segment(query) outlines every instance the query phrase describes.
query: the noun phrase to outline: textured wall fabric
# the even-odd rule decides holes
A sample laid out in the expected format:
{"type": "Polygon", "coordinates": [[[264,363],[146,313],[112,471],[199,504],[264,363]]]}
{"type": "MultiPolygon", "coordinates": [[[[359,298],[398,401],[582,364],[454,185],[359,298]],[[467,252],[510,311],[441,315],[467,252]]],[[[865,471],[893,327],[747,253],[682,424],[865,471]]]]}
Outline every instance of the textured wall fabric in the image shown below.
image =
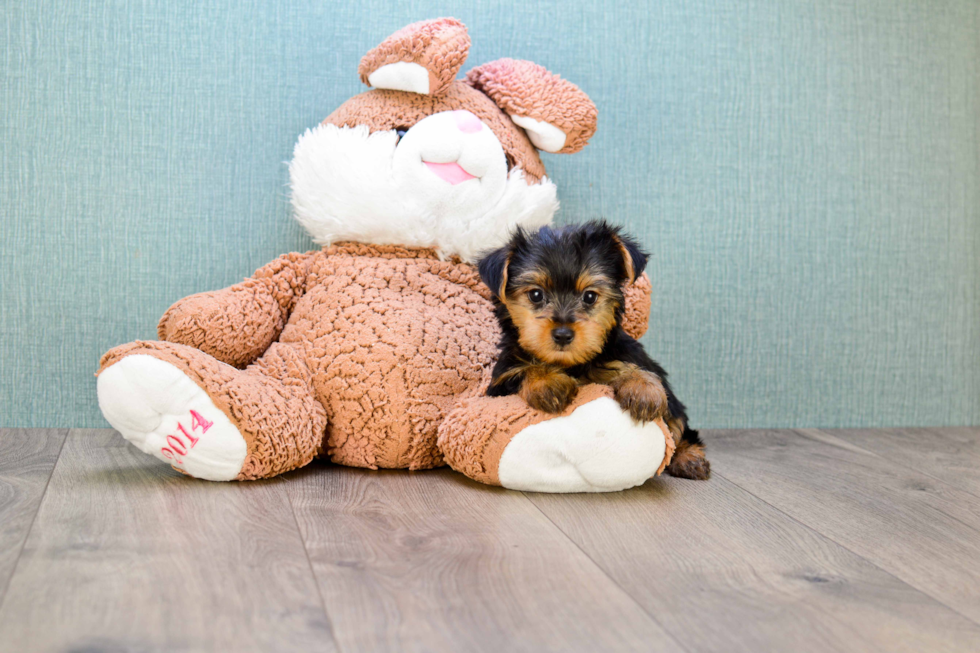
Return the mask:
{"type": "Polygon", "coordinates": [[[599,108],[599,129],[587,148],[575,156],[542,155],[562,199],[561,222],[601,215],[628,226],[650,250],[655,312],[644,344],[667,368],[697,427],[877,426],[980,423],[980,2],[744,0],[490,2],[351,3],[326,0],[112,1],[7,0],[0,20],[0,426],[106,426],[97,408],[94,373],[101,353],[119,343],[155,337],[156,321],[173,301],[190,293],[231,285],[282,253],[312,247],[289,214],[286,165],[297,136],[362,88],[357,73],[359,58],[391,32],[417,19],[453,14],[467,24],[474,44],[464,70],[498,57],[530,58],[582,86],[599,108]]]}

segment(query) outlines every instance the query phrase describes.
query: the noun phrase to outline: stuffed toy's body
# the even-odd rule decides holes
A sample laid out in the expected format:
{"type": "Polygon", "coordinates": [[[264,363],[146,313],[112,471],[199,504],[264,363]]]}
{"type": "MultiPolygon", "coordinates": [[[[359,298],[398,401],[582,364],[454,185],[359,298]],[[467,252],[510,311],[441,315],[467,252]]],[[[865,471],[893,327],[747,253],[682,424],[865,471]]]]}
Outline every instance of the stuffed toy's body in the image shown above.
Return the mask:
{"type": "MultiPolygon", "coordinates": [[[[295,215],[324,250],[284,255],[231,288],[190,296],[174,304],[159,322],[159,341],[140,341],[114,348],[103,356],[98,379],[99,405],[109,422],[136,446],[190,476],[211,480],[242,480],[272,477],[326,456],[336,463],[358,467],[424,469],[446,464],[480,482],[518,489],[560,492],[617,490],[640,484],[664,468],[674,445],[663,422],[637,423],[621,410],[608,388],[588,385],[558,417],[535,411],[517,397],[485,397],[500,335],[488,292],[471,262],[478,254],[503,243],[516,225],[533,228],[549,223],[557,207],[554,185],[546,178],[537,150],[577,152],[595,130],[596,108],[578,88],[531,63],[503,60],[473,69],[465,81],[453,81],[470,45],[464,26],[450,18],[413,24],[390,37],[361,61],[362,78],[377,88],[352,99],[299,139],[290,168],[295,215]]],[[[636,338],[646,330],[650,285],[645,275],[628,288],[625,327],[636,338]]]]}

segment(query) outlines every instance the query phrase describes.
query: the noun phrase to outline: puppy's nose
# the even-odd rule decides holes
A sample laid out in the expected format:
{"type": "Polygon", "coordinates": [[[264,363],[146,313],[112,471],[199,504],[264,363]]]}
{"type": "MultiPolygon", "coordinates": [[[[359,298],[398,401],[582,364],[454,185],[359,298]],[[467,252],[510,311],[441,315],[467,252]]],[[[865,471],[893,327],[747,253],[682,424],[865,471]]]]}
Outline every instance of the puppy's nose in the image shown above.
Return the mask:
{"type": "Polygon", "coordinates": [[[564,346],[570,344],[574,338],[574,331],[570,328],[566,326],[561,326],[552,330],[552,338],[555,343],[560,346],[564,346]]]}

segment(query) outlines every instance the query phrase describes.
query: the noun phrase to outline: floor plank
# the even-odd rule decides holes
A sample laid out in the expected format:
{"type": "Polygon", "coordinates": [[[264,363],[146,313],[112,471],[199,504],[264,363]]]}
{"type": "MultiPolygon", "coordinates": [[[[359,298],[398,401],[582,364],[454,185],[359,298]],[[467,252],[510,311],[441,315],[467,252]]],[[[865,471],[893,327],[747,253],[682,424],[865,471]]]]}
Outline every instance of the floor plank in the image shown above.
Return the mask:
{"type": "Polygon", "coordinates": [[[682,649],[623,590],[611,581],[520,493],[479,485],[447,469],[410,473],[402,471],[378,472],[334,467],[308,470],[288,488],[340,646],[345,651],[391,650],[432,651],[674,651],[682,649]]]}
{"type": "Polygon", "coordinates": [[[976,497],[909,468],[891,462],[839,438],[817,430],[798,431],[732,431],[711,433],[712,463],[719,474],[783,512],[823,534],[975,622],[980,623],[980,513],[976,497]]]}
{"type": "Polygon", "coordinates": [[[102,650],[292,650],[335,651],[332,635],[284,489],[289,479],[250,483],[210,483],[182,477],[129,445],[117,434],[108,430],[71,430],[25,545],[0,612],[0,649],[21,651],[102,650]]]}
{"type": "Polygon", "coordinates": [[[528,495],[477,485],[448,470],[415,473],[354,470],[320,464],[266,483],[216,484],[180,477],[107,431],[0,431],[0,593],[0,651],[43,650],[634,650],[975,651],[980,632],[980,501],[977,497],[977,429],[903,429],[885,431],[714,432],[706,434],[716,478],[706,484],[661,478],[633,491],[607,495],[528,495]]]}
{"type": "Polygon", "coordinates": [[[720,464],[712,480],[704,483],[667,478],[655,479],[635,490],[601,496],[528,494],[531,501],[558,526],[690,651],[869,651],[972,651],[980,638],[979,626],[726,481],[718,472],[726,467],[720,464]]]}
{"type": "Polygon", "coordinates": [[[67,433],[68,429],[16,429],[2,428],[0,432],[0,605],[2,605],[6,589],[25,540],[67,433]]]}
{"type": "Polygon", "coordinates": [[[974,495],[980,498],[980,427],[942,427],[944,428],[831,430],[825,432],[883,457],[891,461],[914,469],[974,495]]]}

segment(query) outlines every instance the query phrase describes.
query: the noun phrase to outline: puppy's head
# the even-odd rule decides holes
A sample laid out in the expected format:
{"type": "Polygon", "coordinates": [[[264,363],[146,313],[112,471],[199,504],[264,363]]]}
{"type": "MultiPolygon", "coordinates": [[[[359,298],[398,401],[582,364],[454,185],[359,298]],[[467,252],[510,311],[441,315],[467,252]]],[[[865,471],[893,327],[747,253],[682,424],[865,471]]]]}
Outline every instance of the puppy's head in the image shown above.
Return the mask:
{"type": "Polygon", "coordinates": [[[484,256],[478,264],[481,277],[504,307],[518,332],[520,346],[544,362],[569,367],[589,361],[601,351],[611,330],[621,322],[623,308],[622,285],[633,281],[645,268],[646,256],[634,241],[604,221],[594,221],[582,225],[559,228],[544,228],[533,234],[518,229],[507,245],[484,256]]]}

